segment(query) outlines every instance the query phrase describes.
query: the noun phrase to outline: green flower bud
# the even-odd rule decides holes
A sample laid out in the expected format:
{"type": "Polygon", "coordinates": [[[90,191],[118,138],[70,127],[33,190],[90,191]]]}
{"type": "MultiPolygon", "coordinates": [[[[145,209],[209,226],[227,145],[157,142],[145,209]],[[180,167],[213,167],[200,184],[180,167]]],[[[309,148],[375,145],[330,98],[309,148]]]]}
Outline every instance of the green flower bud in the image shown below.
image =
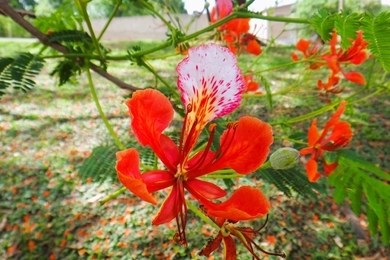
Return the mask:
{"type": "Polygon", "coordinates": [[[280,170],[288,169],[293,167],[298,163],[300,155],[299,151],[295,149],[287,147],[283,147],[285,148],[281,148],[276,151],[270,156],[270,160],[271,166],[273,169],[280,170]]]}

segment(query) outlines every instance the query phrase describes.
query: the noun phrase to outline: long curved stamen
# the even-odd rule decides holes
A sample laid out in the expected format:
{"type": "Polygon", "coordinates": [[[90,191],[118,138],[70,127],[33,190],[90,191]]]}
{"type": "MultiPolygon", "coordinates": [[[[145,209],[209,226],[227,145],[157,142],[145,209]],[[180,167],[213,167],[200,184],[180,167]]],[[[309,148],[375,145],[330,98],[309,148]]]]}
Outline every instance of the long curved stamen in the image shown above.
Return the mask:
{"type": "MultiPolygon", "coordinates": [[[[183,146],[181,151],[180,152],[180,163],[181,161],[183,165],[184,164],[183,162],[185,161],[191,148],[193,141],[194,134],[196,130],[197,123],[198,123],[196,118],[192,126],[191,127],[189,132],[184,142],[184,146],[183,146]]],[[[185,131],[185,127],[183,124],[183,132],[185,131]]]]}
{"type": "Polygon", "coordinates": [[[236,236],[247,249],[252,255],[255,259],[260,260],[261,260],[256,254],[254,251],[253,246],[258,250],[268,255],[278,256],[284,258],[286,258],[286,254],[284,252],[282,253],[272,253],[267,251],[263,249],[255,243],[256,242],[252,239],[244,232],[239,231],[239,228],[229,231],[236,236]],[[242,239],[244,238],[245,240],[242,239]]]}
{"type": "Polygon", "coordinates": [[[215,161],[222,157],[222,156],[228,149],[231,145],[234,139],[236,131],[238,125],[237,121],[236,123],[229,122],[227,126],[228,130],[226,136],[229,136],[230,131],[233,131],[233,134],[232,134],[230,139],[226,138],[225,139],[221,144],[217,151],[215,152],[215,156],[214,161],[215,161]]]}
{"type": "Polygon", "coordinates": [[[185,133],[185,129],[184,129],[187,124],[188,118],[189,113],[192,111],[192,104],[188,104],[186,109],[187,109],[184,119],[182,132],[181,133],[179,143],[179,150],[181,154],[183,150],[183,145],[185,133]]]}
{"type": "Polygon", "coordinates": [[[189,171],[197,169],[202,165],[207,157],[208,154],[212,145],[213,140],[214,138],[216,126],[216,124],[211,124],[209,128],[210,132],[210,134],[205,150],[204,150],[202,155],[196,163],[187,169],[189,171]]]}
{"type": "Polygon", "coordinates": [[[180,181],[179,179],[177,186],[178,184],[177,195],[178,200],[177,203],[177,211],[178,213],[176,218],[176,222],[178,231],[177,232],[174,236],[174,240],[178,242],[179,244],[183,244],[187,246],[187,243],[185,231],[187,220],[187,207],[185,201],[184,194],[184,190],[181,179],[180,181]]]}
{"type": "Polygon", "coordinates": [[[269,217],[268,218],[268,213],[266,216],[266,220],[265,221],[261,227],[253,231],[256,233],[258,233],[260,231],[267,225],[269,217]]]}

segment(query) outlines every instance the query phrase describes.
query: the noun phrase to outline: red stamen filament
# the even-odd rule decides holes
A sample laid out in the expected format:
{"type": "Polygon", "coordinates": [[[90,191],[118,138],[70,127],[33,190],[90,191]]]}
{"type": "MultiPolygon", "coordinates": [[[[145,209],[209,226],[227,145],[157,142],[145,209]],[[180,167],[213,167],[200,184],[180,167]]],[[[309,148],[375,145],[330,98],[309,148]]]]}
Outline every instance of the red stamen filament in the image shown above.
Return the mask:
{"type": "Polygon", "coordinates": [[[214,138],[216,126],[215,124],[211,124],[209,130],[210,128],[210,134],[205,150],[204,150],[202,155],[196,163],[187,169],[187,171],[194,170],[200,168],[200,167],[204,162],[206,158],[208,153],[209,153],[212,143],[212,142],[214,138]]]}
{"type": "Polygon", "coordinates": [[[268,255],[278,256],[283,258],[287,258],[286,257],[285,253],[272,253],[264,250],[259,246],[256,244],[254,240],[247,235],[247,233],[251,233],[255,235],[265,227],[268,222],[268,215],[267,213],[266,219],[263,225],[259,228],[255,230],[249,231],[247,230],[249,229],[239,228],[232,228],[231,233],[235,235],[242,243],[248,250],[253,256],[256,259],[261,259],[257,256],[256,256],[254,251],[253,246],[260,251],[268,255]],[[245,241],[243,241],[241,236],[237,234],[236,230],[237,231],[240,232],[243,237],[244,235],[245,241]]]}
{"type": "Polygon", "coordinates": [[[181,244],[187,245],[185,230],[187,221],[187,209],[184,196],[184,189],[181,180],[178,180],[177,195],[178,200],[176,206],[177,206],[176,210],[178,213],[176,218],[176,222],[178,231],[174,236],[174,240],[178,241],[181,244]]]}
{"type": "Polygon", "coordinates": [[[192,104],[188,104],[187,107],[187,109],[186,114],[184,118],[183,127],[180,137],[179,144],[179,148],[180,154],[182,154],[183,148],[183,144],[185,133],[185,127],[187,124],[188,119],[188,115],[192,110],[192,104]]]}

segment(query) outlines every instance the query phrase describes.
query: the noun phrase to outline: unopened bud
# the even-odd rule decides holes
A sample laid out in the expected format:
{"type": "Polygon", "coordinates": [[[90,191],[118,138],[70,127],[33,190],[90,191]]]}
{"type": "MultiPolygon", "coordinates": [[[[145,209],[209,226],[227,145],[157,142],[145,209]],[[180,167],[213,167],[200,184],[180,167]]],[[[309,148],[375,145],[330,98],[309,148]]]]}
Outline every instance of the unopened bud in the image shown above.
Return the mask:
{"type": "Polygon", "coordinates": [[[276,151],[270,156],[270,160],[271,166],[273,169],[280,170],[288,169],[293,167],[298,163],[300,155],[299,151],[295,149],[287,147],[283,147],[285,148],[281,148],[276,151]]]}

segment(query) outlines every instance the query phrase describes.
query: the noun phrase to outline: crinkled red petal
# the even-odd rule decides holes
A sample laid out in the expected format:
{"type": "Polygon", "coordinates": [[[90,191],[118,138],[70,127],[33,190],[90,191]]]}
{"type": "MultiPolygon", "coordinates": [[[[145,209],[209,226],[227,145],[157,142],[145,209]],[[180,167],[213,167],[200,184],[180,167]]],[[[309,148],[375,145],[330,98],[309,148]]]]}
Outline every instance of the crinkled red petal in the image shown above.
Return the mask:
{"type": "Polygon", "coordinates": [[[142,90],[134,92],[132,98],[126,101],[126,105],[128,106],[131,119],[131,126],[138,141],[143,145],[149,145],[165,165],[171,170],[176,170],[176,166],[174,161],[171,161],[178,153],[172,144],[167,141],[165,137],[161,138],[162,133],[168,126],[172,120],[174,111],[170,102],[163,94],[156,90],[150,89],[142,90]],[[171,152],[175,154],[172,155],[166,155],[171,152]]]}
{"type": "Polygon", "coordinates": [[[226,191],[225,191],[218,186],[212,183],[196,179],[189,179],[184,183],[184,187],[196,198],[207,199],[215,199],[220,198],[226,195],[226,191]]]}
{"type": "Polygon", "coordinates": [[[140,198],[148,202],[153,204],[157,204],[156,200],[150,193],[147,187],[142,178],[139,168],[139,157],[138,153],[135,149],[131,148],[124,151],[117,152],[116,156],[117,158],[117,162],[116,166],[117,174],[118,178],[123,185],[133,193],[140,198]]]}
{"type": "Polygon", "coordinates": [[[219,204],[214,203],[209,201],[201,201],[206,208],[206,212],[209,216],[228,219],[233,221],[248,220],[257,218],[261,217],[265,215],[269,212],[270,207],[270,203],[262,192],[258,189],[248,186],[242,186],[234,192],[230,198],[223,202],[219,204]]]}
{"type": "Polygon", "coordinates": [[[317,162],[313,159],[309,159],[306,165],[306,171],[308,176],[308,180],[311,182],[316,182],[320,176],[322,175],[318,173],[318,166],[317,162]]]}

